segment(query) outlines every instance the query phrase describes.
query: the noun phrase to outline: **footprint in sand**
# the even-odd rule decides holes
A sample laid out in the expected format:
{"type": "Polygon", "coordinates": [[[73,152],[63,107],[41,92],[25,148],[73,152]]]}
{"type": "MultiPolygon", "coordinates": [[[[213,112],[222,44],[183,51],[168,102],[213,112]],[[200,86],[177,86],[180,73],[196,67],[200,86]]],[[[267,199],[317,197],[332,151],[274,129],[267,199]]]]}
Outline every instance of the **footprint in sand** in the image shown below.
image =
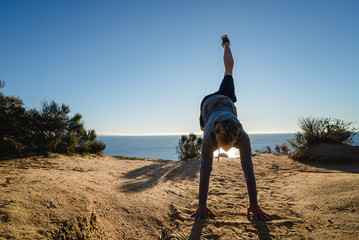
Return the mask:
{"type": "Polygon", "coordinates": [[[226,206],[229,207],[234,207],[236,205],[232,203],[226,203],[226,206]]]}

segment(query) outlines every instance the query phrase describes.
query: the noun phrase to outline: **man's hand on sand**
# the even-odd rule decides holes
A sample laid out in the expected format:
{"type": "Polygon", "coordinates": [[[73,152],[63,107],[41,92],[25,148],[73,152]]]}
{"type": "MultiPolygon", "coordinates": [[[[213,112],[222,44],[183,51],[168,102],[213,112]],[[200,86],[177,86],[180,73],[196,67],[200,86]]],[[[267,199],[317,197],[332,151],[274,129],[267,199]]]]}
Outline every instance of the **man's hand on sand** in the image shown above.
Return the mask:
{"type": "Polygon", "coordinates": [[[204,205],[201,205],[201,203],[195,213],[190,216],[193,217],[196,219],[206,219],[208,217],[215,217],[215,214],[208,208],[204,205]]]}
{"type": "Polygon", "coordinates": [[[247,210],[247,216],[249,216],[251,212],[252,213],[253,213],[255,220],[262,220],[264,221],[269,220],[269,215],[263,212],[260,208],[258,204],[252,204],[252,202],[247,210]]]}

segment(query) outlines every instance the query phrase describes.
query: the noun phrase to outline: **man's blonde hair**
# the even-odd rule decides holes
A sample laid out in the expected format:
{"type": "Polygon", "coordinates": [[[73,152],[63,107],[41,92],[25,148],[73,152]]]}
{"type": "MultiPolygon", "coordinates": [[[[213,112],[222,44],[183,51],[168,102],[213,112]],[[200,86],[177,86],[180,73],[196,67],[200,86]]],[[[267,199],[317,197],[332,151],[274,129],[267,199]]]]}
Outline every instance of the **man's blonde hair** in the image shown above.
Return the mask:
{"type": "Polygon", "coordinates": [[[216,139],[218,145],[221,146],[227,145],[236,140],[242,128],[242,126],[240,123],[227,119],[216,124],[214,130],[215,139],[216,139]]]}

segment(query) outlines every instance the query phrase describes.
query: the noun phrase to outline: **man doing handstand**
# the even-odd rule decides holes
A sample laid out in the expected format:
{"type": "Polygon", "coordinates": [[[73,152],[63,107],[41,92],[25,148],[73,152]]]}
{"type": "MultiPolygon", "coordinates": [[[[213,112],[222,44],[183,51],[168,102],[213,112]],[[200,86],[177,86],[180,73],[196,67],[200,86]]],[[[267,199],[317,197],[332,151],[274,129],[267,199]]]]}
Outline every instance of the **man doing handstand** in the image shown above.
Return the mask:
{"type": "Polygon", "coordinates": [[[192,216],[198,219],[205,219],[210,215],[215,216],[207,206],[207,199],[210,175],[212,170],[213,156],[214,151],[220,148],[226,151],[233,147],[239,148],[240,153],[241,165],[243,170],[249,197],[249,206],[246,214],[253,213],[256,220],[268,220],[269,216],[260,209],[257,200],[256,182],[253,168],[251,147],[250,143],[250,139],[237,118],[237,112],[234,104],[237,100],[234,89],[234,84],[232,75],[233,71],[234,62],[228,37],[225,34],[222,38],[222,45],[224,49],[224,53],[223,58],[225,69],[224,77],[218,91],[214,93],[205,96],[201,103],[200,126],[202,131],[204,131],[202,144],[200,177],[199,190],[199,205],[196,211],[192,216]]]}

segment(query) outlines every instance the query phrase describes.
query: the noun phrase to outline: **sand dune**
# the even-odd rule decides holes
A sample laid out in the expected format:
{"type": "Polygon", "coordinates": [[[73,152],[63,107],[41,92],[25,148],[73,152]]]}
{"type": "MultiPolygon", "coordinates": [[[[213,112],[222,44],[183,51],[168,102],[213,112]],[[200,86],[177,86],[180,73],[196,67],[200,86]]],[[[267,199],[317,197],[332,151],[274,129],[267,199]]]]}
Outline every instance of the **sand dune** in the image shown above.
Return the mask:
{"type": "Polygon", "coordinates": [[[209,194],[208,205],[218,216],[214,219],[194,221],[189,215],[196,209],[198,189],[199,160],[190,161],[185,163],[159,160],[129,160],[106,156],[71,157],[62,155],[52,158],[35,157],[22,159],[8,160],[0,162],[0,238],[7,239],[202,239],[359,239],[359,164],[333,165],[307,165],[293,161],[287,157],[268,154],[253,157],[257,179],[259,201],[263,209],[272,216],[269,222],[256,221],[246,216],[248,198],[239,159],[220,158],[220,162],[214,161],[209,194]]]}

